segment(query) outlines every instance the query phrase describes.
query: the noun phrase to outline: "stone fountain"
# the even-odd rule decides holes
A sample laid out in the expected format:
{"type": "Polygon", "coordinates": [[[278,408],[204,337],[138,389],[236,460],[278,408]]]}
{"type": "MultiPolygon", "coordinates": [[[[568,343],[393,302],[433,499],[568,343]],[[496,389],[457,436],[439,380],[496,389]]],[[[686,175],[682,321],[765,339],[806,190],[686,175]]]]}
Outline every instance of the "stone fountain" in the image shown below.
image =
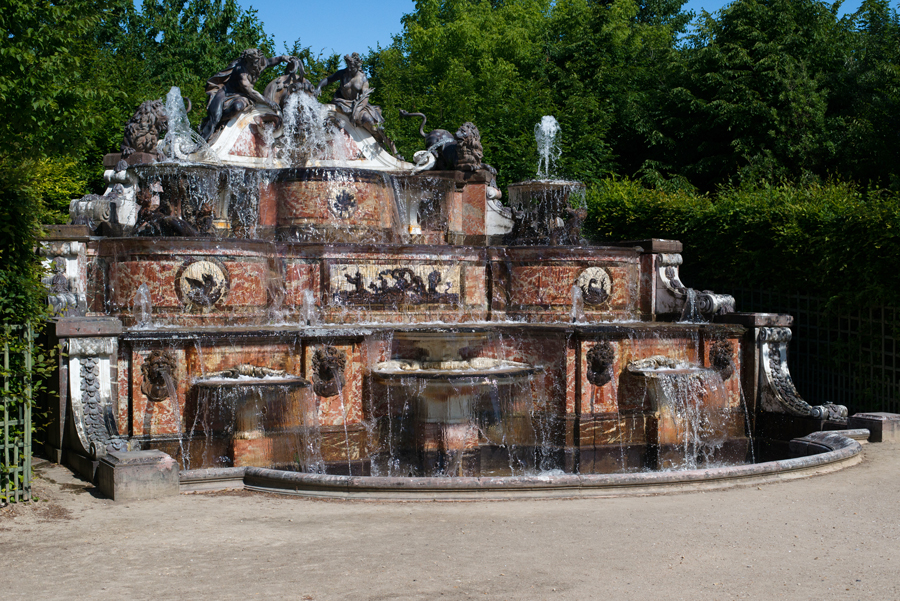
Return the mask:
{"type": "Polygon", "coordinates": [[[735,313],[731,297],[689,289],[679,279],[682,246],[678,241],[654,239],[595,247],[582,240],[583,185],[549,178],[554,142],[545,140],[545,167],[540,179],[511,186],[509,206],[503,204],[493,167],[484,163],[478,128],[467,122],[454,133],[434,129],[411,163],[400,158],[384,133],[382,109],[369,103],[369,90],[356,55],[346,56],[347,66],[313,88],[296,57],[269,58],[250,50],[209,81],[207,116],[199,133],[184,129],[187,110],[175,88],[166,100],[143,103],[128,125],[122,152],[106,156],[107,194],[72,201],[72,224],[52,230],[42,250],[54,269],[50,303],[59,310],[55,334],[65,349],[48,450],[91,478],[99,470],[125,470],[132,455],[138,466],[173,457],[183,484],[250,477],[290,481],[295,488],[324,490],[336,475],[358,476],[368,491],[383,481],[499,477],[501,481],[741,464],[786,453],[790,439],[847,423],[843,406],[811,406],[795,391],[785,364],[791,319],[783,315],[735,313]],[[261,94],[251,87],[262,70],[283,63],[288,67],[261,94]],[[335,81],[340,86],[330,104],[315,100],[323,88],[335,81]]]}

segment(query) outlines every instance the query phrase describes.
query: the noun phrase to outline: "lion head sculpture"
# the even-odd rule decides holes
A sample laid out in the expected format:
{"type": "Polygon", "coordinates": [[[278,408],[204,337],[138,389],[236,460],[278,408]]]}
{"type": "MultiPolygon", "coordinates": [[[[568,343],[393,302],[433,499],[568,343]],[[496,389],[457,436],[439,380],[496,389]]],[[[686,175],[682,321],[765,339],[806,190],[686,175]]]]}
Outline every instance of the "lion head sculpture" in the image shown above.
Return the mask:
{"type": "Polygon", "coordinates": [[[174,372],[176,368],[176,359],[170,351],[155,350],[147,357],[141,367],[143,382],[141,386],[141,391],[150,401],[159,402],[167,399],[170,395],[168,382],[172,382],[174,372]]]}
{"type": "Polygon", "coordinates": [[[327,346],[317,349],[313,355],[311,362],[313,389],[316,394],[321,397],[330,397],[339,394],[345,385],[344,373],[346,366],[346,354],[333,346],[327,346]]]}
{"type": "Polygon", "coordinates": [[[611,381],[613,373],[612,369],[615,357],[615,352],[612,346],[609,342],[603,341],[594,345],[586,355],[587,365],[587,378],[590,383],[596,386],[602,386],[611,381]]]}

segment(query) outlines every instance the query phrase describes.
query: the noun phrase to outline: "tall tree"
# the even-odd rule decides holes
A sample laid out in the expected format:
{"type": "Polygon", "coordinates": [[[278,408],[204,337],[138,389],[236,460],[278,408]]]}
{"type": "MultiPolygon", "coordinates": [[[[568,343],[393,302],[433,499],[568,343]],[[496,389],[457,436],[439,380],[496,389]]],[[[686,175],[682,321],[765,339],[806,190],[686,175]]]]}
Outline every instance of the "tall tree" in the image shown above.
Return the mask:
{"type": "Polygon", "coordinates": [[[847,57],[846,29],[837,21],[836,8],[815,0],[736,0],[715,16],[704,12],[687,46],[679,54],[668,83],[672,87],[662,128],[668,147],[663,151],[671,165],[706,190],[735,177],[745,180],[790,178],[800,180],[821,174],[832,159],[836,148],[822,131],[828,127],[827,113],[830,76],[847,57]]]}
{"type": "Polygon", "coordinates": [[[502,2],[483,0],[418,0],[414,12],[403,17],[403,30],[387,48],[378,48],[368,56],[367,63],[376,101],[384,107],[388,134],[396,140],[400,151],[409,156],[424,144],[417,133],[418,121],[399,121],[398,109],[421,112],[428,116],[427,129],[442,128],[453,132],[466,121],[474,121],[480,130],[486,161],[501,168],[502,183],[534,176],[537,160],[532,130],[542,115],[554,113],[552,97],[543,68],[546,59],[544,35],[550,0],[514,0],[502,2]]]}

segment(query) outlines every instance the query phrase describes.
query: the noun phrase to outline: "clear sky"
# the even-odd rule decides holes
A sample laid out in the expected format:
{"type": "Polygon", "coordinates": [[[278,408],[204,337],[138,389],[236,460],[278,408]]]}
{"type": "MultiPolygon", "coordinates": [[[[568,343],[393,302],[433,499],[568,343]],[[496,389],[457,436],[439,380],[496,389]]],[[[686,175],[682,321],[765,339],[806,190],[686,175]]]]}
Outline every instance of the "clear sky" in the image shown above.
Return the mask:
{"type": "MultiPolygon", "coordinates": [[[[401,16],[414,10],[415,4],[413,0],[343,0],[337,3],[320,0],[294,0],[290,2],[271,0],[238,0],[242,6],[255,8],[267,31],[275,36],[276,50],[281,51],[285,43],[290,44],[299,37],[303,46],[311,46],[314,52],[329,54],[333,51],[342,55],[355,51],[363,54],[371,47],[389,45],[392,36],[401,31],[401,16]]],[[[727,4],[729,0],[689,0],[684,8],[698,12],[702,9],[712,12],[727,4]]],[[[861,0],[845,0],[841,12],[852,12],[861,4],[861,0]]]]}

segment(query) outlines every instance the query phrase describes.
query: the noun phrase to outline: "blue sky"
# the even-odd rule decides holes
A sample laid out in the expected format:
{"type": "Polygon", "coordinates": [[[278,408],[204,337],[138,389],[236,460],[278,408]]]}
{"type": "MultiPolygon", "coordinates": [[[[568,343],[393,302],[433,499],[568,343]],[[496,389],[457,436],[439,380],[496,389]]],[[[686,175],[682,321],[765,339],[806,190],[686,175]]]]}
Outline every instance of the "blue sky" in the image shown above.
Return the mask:
{"type": "MultiPolygon", "coordinates": [[[[333,51],[342,55],[356,51],[362,54],[378,44],[384,46],[390,43],[391,36],[401,31],[401,16],[414,10],[415,4],[413,0],[345,0],[335,3],[318,0],[296,0],[289,2],[270,0],[238,0],[242,6],[255,8],[267,31],[275,37],[277,50],[281,51],[285,42],[289,45],[299,37],[304,46],[311,46],[314,51],[329,54],[333,51]]],[[[690,0],[684,8],[698,12],[702,9],[712,12],[727,4],[728,0],[690,0]]],[[[861,4],[861,0],[845,0],[842,12],[852,12],[861,4]]]]}

